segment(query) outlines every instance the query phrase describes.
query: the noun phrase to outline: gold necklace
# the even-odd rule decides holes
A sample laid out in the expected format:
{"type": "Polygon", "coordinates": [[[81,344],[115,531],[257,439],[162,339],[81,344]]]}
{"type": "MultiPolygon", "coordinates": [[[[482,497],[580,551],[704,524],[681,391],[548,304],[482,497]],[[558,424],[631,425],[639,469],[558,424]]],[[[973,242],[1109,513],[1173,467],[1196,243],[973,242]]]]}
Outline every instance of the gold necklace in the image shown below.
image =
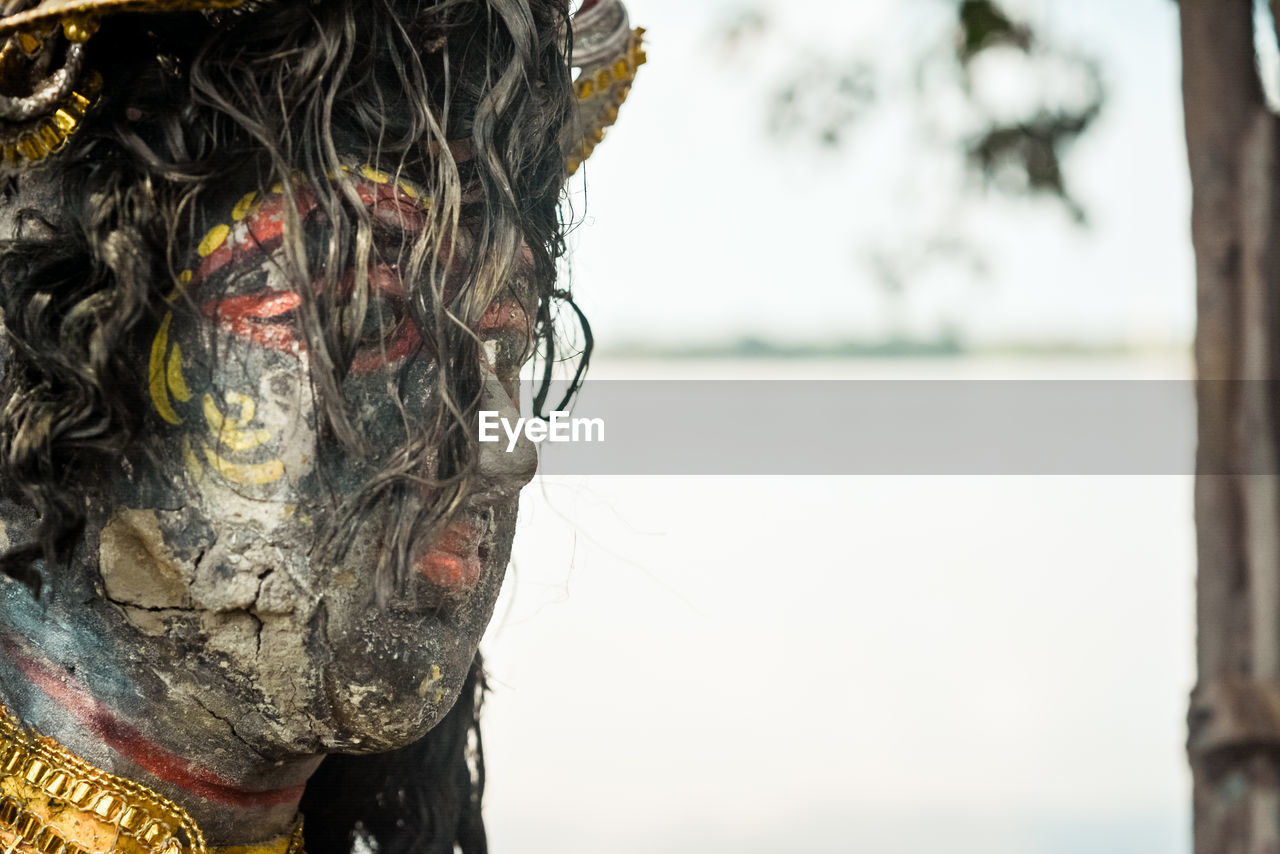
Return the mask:
{"type": "Polygon", "coordinates": [[[288,836],[258,845],[219,848],[207,846],[201,829],[184,809],[148,787],[96,768],[63,748],[54,740],[23,729],[0,704],[0,854],[236,854],[303,854],[302,820],[288,836]]]}

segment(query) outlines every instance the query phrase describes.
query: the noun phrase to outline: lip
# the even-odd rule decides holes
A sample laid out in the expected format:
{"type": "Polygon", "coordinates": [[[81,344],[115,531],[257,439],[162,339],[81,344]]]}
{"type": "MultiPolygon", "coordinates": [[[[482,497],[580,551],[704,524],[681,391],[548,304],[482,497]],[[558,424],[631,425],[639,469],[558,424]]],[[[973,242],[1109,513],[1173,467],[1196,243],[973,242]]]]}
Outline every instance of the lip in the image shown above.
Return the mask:
{"type": "Polygon", "coordinates": [[[415,569],[435,586],[451,593],[465,593],[475,588],[484,570],[484,561],[490,527],[487,515],[472,512],[461,516],[451,521],[427,551],[414,562],[415,569]]]}

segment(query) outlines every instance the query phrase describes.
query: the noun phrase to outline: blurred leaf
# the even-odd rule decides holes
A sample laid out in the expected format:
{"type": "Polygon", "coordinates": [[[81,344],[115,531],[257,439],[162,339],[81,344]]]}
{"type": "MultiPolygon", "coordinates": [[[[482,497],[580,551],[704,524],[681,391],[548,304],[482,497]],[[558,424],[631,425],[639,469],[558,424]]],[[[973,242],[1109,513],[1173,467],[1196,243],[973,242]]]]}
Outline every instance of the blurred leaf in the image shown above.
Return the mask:
{"type": "Polygon", "coordinates": [[[1071,107],[1040,106],[1033,115],[1014,121],[992,121],[966,144],[966,161],[989,185],[1013,194],[1048,195],[1061,201],[1076,222],[1084,225],[1087,220],[1085,211],[1069,192],[1062,165],[1066,149],[1088,130],[1100,113],[1104,102],[1104,94],[1099,72],[1095,64],[1087,59],[1075,59],[1074,69],[1085,76],[1090,94],[1085,103],[1071,107]]]}
{"type": "MultiPolygon", "coordinates": [[[[1086,212],[1071,192],[1064,164],[1068,147],[1089,130],[1105,104],[1105,88],[1095,59],[1041,37],[1027,23],[1009,15],[997,0],[942,0],[952,18],[938,19],[946,35],[936,41],[916,46],[908,59],[915,75],[899,81],[875,48],[864,54],[852,49],[823,50],[809,41],[790,42],[780,22],[768,22],[756,6],[745,6],[723,34],[724,43],[739,46],[756,39],[792,58],[790,68],[781,73],[766,105],[768,132],[779,141],[796,141],[837,153],[848,148],[854,126],[905,103],[916,118],[911,148],[968,168],[987,187],[1011,196],[1046,197],[1058,201],[1075,223],[1086,224],[1086,212]]],[[[976,278],[984,276],[986,261],[980,249],[970,245],[965,232],[952,233],[944,226],[929,226],[895,246],[871,246],[859,257],[888,303],[902,300],[912,283],[929,278],[937,269],[964,270],[976,278]]],[[[968,204],[972,190],[957,189],[956,204],[968,204]]],[[[904,0],[902,6],[927,6],[926,0],[904,0]]],[[[740,62],[753,58],[743,49],[736,54],[740,62]]],[[[910,167],[932,170],[934,163],[910,167]]]]}
{"type": "Polygon", "coordinates": [[[1027,26],[1013,22],[992,0],[962,0],[958,10],[960,28],[957,55],[962,64],[966,64],[975,56],[982,51],[995,46],[1011,46],[1027,52],[1032,44],[1031,31],[1027,26]]]}

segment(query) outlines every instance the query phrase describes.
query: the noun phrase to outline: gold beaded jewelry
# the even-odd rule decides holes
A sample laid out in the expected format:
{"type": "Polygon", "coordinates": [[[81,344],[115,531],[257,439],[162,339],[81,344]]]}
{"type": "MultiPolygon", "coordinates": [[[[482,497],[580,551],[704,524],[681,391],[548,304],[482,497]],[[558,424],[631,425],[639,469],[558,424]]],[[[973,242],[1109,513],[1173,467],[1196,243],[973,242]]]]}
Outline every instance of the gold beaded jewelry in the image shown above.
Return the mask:
{"type": "Polygon", "coordinates": [[[221,849],[208,847],[200,828],[184,809],[146,786],[98,769],[66,750],[53,740],[22,728],[0,705],[0,850],[5,854],[219,854],[304,854],[301,819],[290,836],[260,845],[221,849]]]}
{"type": "Polygon", "coordinates": [[[0,155],[3,165],[12,168],[34,164],[60,150],[71,136],[78,131],[84,117],[97,104],[102,85],[102,78],[96,71],[90,71],[85,74],[81,82],[49,114],[18,126],[14,129],[0,129],[0,155]]]}
{"type": "Polygon", "coordinates": [[[86,114],[95,106],[103,83],[100,74],[84,67],[84,44],[95,35],[104,16],[120,13],[150,13],[229,10],[240,7],[246,0],[40,0],[24,10],[0,17],[0,92],[0,145],[0,172],[14,172],[38,163],[60,149],[79,129],[86,114]],[[61,56],[61,66],[51,70],[50,59],[61,56]]]}

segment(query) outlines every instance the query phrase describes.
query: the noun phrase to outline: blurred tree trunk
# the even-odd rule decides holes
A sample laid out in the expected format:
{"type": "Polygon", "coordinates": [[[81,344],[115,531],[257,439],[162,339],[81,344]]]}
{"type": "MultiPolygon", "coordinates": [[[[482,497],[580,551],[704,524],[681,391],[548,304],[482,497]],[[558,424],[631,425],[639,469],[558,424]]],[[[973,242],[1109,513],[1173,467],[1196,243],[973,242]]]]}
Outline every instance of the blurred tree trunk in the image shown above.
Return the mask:
{"type": "Polygon", "coordinates": [[[1276,470],[1277,438],[1276,411],[1269,392],[1280,354],[1280,231],[1276,118],[1267,108],[1255,67],[1253,0],[1181,0],[1184,108],[1193,197],[1192,232],[1196,255],[1198,322],[1196,357],[1198,375],[1199,435],[1196,488],[1198,551],[1197,682],[1190,707],[1188,748],[1194,777],[1195,851],[1199,854],[1280,854],[1280,500],[1276,470]]]}

